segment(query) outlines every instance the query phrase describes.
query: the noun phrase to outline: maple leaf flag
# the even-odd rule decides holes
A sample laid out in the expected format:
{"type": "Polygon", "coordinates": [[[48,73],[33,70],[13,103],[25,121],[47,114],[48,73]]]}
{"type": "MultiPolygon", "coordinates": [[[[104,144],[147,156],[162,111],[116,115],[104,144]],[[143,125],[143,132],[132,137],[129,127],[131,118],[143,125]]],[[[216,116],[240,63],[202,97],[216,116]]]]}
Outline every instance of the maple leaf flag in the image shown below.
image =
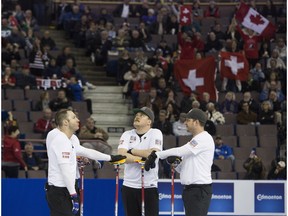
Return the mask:
{"type": "Polygon", "coordinates": [[[253,30],[264,37],[270,38],[273,37],[276,31],[276,27],[267,19],[260,14],[255,10],[244,3],[242,2],[237,12],[235,17],[239,23],[240,22],[245,27],[253,30]]]}
{"type": "Polygon", "coordinates": [[[215,58],[212,56],[206,58],[198,60],[197,59],[191,60],[179,60],[175,62],[174,69],[174,74],[176,79],[177,79],[182,91],[186,94],[190,94],[191,92],[195,91],[200,94],[204,92],[209,92],[211,100],[217,101],[217,96],[215,84],[215,75],[216,67],[215,58]]]}
{"type": "Polygon", "coordinates": [[[180,25],[183,26],[191,25],[192,21],[191,14],[192,14],[192,10],[191,6],[182,5],[180,8],[180,17],[179,15],[180,19],[179,17],[180,21],[180,25]]]}
{"type": "Polygon", "coordinates": [[[225,77],[231,79],[245,81],[247,80],[249,71],[249,64],[246,58],[242,53],[226,52],[220,52],[221,60],[220,71],[221,77],[225,77]]]}

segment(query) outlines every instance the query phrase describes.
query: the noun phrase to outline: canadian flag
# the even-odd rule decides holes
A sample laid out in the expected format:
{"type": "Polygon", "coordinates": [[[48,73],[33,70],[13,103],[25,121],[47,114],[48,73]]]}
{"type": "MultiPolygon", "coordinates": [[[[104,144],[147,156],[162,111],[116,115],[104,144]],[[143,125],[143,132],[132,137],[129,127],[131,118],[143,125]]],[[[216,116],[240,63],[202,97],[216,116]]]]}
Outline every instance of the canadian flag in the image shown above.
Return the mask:
{"type": "Polygon", "coordinates": [[[269,38],[273,37],[276,31],[276,27],[267,19],[260,14],[255,10],[244,3],[242,2],[235,16],[238,22],[243,23],[241,24],[247,28],[248,28],[253,30],[264,37],[269,38]]]}
{"type": "Polygon", "coordinates": [[[220,52],[221,60],[220,70],[220,74],[222,78],[225,77],[231,79],[245,81],[247,80],[249,71],[249,64],[245,56],[241,53],[224,52],[220,52]]]}
{"type": "Polygon", "coordinates": [[[212,56],[206,58],[198,60],[197,59],[191,60],[179,60],[175,62],[174,69],[174,74],[184,94],[189,94],[194,91],[200,94],[204,92],[209,92],[211,100],[217,101],[217,97],[215,83],[215,75],[216,67],[215,58],[212,56]]]}
{"type": "Polygon", "coordinates": [[[192,10],[191,6],[183,5],[180,8],[180,25],[183,26],[191,25],[192,21],[191,14],[192,14],[192,10]]]}

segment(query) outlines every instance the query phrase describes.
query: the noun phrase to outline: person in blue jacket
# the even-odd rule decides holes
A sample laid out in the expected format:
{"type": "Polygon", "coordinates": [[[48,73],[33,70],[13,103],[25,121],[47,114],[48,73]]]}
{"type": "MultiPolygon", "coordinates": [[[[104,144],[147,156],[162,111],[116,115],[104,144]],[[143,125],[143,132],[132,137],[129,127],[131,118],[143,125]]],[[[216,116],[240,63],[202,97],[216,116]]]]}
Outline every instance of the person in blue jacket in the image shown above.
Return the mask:
{"type": "Polygon", "coordinates": [[[225,159],[230,159],[232,164],[232,168],[234,172],[235,162],[235,156],[233,154],[233,150],[230,146],[223,144],[223,141],[221,136],[217,135],[215,139],[215,144],[214,159],[224,160],[225,159]]]}

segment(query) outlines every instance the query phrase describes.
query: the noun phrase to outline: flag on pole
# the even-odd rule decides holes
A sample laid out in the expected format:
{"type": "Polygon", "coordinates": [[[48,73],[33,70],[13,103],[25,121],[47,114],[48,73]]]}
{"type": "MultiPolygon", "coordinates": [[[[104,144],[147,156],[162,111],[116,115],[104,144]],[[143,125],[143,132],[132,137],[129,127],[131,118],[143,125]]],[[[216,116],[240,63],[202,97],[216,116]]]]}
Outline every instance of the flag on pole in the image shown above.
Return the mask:
{"type": "Polygon", "coordinates": [[[221,63],[220,72],[221,77],[225,77],[231,79],[245,81],[247,80],[249,71],[249,64],[246,58],[242,53],[224,52],[220,52],[221,59],[221,63]]]}
{"type": "Polygon", "coordinates": [[[189,94],[194,91],[200,94],[204,92],[208,92],[212,100],[217,101],[217,96],[215,84],[215,77],[216,65],[215,58],[212,56],[206,58],[198,60],[197,59],[191,60],[179,60],[175,62],[174,69],[174,73],[177,80],[184,94],[189,94]]]}
{"type": "Polygon", "coordinates": [[[273,37],[276,31],[276,27],[267,19],[260,14],[255,10],[244,3],[242,2],[235,16],[236,20],[242,24],[245,27],[253,30],[264,37],[269,38],[273,37]]]}

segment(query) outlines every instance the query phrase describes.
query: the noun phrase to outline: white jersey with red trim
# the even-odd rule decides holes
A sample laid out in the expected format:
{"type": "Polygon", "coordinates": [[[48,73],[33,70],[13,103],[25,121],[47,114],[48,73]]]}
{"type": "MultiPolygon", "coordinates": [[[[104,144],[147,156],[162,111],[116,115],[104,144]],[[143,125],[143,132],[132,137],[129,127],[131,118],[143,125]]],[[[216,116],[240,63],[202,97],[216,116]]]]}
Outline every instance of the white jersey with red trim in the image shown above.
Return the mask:
{"type": "Polygon", "coordinates": [[[56,128],[48,133],[46,140],[47,152],[49,161],[48,166],[48,183],[55,186],[60,187],[66,187],[59,165],[64,164],[70,164],[71,178],[75,180],[78,176],[77,172],[78,174],[76,155],[76,150],[80,144],[79,140],[76,135],[73,134],[70,139],[62,132],[56,128]]]}
{"type": "MultiPolygon", "coordinates": [[[[120,139],[118,149],[124,149],[128,150],[133,148],[142,150],[154,148],[159,149],[161,152],[163,148],[163,134],[159,129],[155,129],[151,128],[150,130],[140,137],[137,134],[135,129],[130,130],[123,133],[120,139]]],[[[134,188],[141,188],[141,166],[136,163],[125,164],[124,173],[124,180],[123,185],[134,188]]],[[[155,161],[156,167],[152,169],[148,172],[144,171],[144,187],[149,188],[158,187],[158,160],[155,161]]]]}

